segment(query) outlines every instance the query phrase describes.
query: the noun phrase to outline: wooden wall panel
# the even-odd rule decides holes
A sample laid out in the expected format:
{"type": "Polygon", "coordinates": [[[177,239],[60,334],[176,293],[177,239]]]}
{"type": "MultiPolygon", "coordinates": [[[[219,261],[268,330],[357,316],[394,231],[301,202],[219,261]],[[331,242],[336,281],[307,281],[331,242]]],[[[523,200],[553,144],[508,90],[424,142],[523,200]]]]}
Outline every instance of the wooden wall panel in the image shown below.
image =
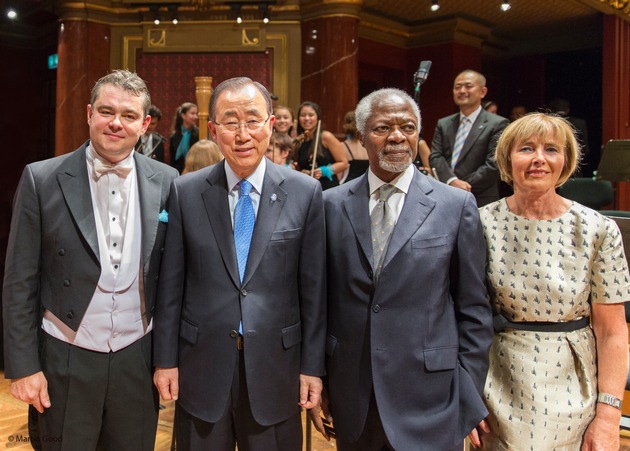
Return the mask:
{"type": "Polygon", "coordinates": [[[175,112],[178,106],[185,102],[196,103],[195,86],[194,76],[213,76],[213,88],[224,80],[234,77],[245,76],[259,82],[267,87],[272,86],[272,65],[268,62],[274,58],[272,52],[236,53],[146,53],[138,52],[136,63],[136,71],[147,83],[152,101],[162,112],[163,116],[157,131],[167,138],[172,134],[172,128],[174,124],[175,112]]]}
{"type": "MultiPolygon", "coordinates": [[[[603,64],[602,121],[602,145],[612,139],[630,139],[630,24],[616,16],[604,16],[603,64]]],[[[616,208],[620,210],[630,211],[630,183],[622,182],[617,185],[616,208]]]]}

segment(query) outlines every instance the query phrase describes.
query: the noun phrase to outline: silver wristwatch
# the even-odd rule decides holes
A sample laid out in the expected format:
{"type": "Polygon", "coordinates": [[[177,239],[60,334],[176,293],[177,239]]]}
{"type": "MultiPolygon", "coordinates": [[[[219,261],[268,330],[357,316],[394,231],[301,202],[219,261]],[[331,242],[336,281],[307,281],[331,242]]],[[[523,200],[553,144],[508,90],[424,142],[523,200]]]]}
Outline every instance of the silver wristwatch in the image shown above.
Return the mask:
{"type": "Polygon", "coordinates": [[[599,393],[597,398],[597,402],[609,405],[619,410],[622,410],[622,400],[610,394],[604,393],[599,393]]]}

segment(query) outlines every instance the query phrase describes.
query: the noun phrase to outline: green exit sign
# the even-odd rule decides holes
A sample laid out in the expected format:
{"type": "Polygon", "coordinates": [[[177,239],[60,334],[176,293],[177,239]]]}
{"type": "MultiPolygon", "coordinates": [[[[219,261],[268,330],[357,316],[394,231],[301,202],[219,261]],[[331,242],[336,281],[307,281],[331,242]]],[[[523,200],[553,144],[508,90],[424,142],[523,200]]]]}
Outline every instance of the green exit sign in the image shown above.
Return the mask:
{"type": "Polygon", "coordinates": [[[58,65],[58,54],[56,53],[48,56],[48,68],[51,69],[57,69],[58,65]]]}

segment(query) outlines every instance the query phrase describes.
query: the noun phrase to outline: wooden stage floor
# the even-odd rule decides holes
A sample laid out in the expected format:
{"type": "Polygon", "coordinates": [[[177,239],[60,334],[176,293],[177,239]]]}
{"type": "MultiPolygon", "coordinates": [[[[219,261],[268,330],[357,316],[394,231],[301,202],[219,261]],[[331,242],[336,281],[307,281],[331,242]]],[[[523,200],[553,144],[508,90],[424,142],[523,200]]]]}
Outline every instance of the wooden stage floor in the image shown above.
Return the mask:
{"type": "MultiPolygon", "coordinates": [[[[4,373],[0,371],[0,449],[25,450],[33,449],[28,442],[27,419],[27,409],[25,404],[14,399],[9,392],[9,381],[4,379],[4,373]]],[[[160,410],[156,440],[155,451],[171,451],[172,426],[174,413],[173,402],[165,404],[165,409],[160,410]]],[[[336,449],[334,441],[326,442],[313,428],[311,451],[328,451],[336,449]]],[[[630,432],[623,431],[621,435],[621,444],[620,451],[630,451],[630,432]]]]}
{"type": "MultiPolygon", "coordinates": [[[[27,405],[13,398],[9,392],[9,381],[4,378],[4,374],[0,370],[0,449],[23,450],[33,450],[28,442],[27,417],[27,405]]],[[[156,438],[155,451],[170,451],[173,426],[174,407],[172,402],[165,403],[165,408],[160,411],[156,438]]],[[[328,442],[312,428],[312,444],[311,451],[328,451],[336,449],[334,441],[328,442]]]]}

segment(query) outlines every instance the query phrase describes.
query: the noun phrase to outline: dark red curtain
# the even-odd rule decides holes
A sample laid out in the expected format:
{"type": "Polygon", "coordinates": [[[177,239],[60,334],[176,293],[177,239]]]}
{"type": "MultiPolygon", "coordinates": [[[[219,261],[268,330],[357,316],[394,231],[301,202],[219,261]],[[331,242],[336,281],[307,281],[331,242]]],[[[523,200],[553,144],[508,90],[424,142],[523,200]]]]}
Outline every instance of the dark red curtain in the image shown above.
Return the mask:
{"type": "Polygon", "coordinates": [[[199,76],[213,76],[213,87],[217,86],[221,81],[238,76],[245,76],[259,82],[268,88],[272,86],[272,50],[263,52],[245,53],[145,53],[141,51],[137,52],[136,66],[137,73],[146,81],[151,95],[152,101],[162,112],[163,116],[157,131],[167,138],[171,135],[175,112],[178,106],[185,102],[196,102],[194,77],[199,76]]]}

